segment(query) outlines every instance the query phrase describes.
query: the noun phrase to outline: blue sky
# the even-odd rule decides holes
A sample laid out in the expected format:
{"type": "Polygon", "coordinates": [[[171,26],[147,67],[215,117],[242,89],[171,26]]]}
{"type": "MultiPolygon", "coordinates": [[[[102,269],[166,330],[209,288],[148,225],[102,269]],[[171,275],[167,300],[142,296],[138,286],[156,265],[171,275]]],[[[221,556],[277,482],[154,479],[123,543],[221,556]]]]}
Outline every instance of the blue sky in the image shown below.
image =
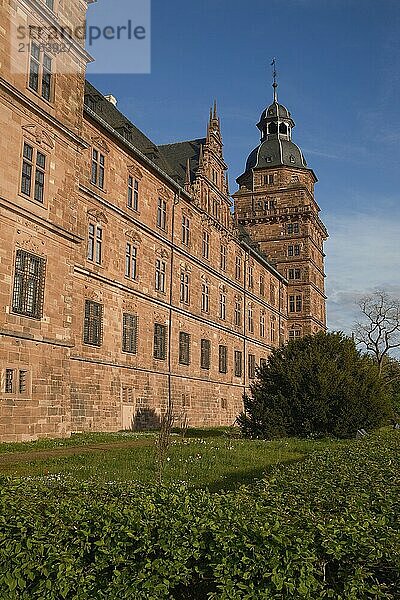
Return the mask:
{"type": "Polygon", "coordinates": [[[294,140],[303,150],[308,163],[317,175],[316,197],[331,236],[326,246],[327,262],[328,325],[332,329],[351,330],[356,314],[353,300],[376,288],[384,288],[400,297],[400,187],[400,0],[219,0],[189,1],[185,0],[152,0],[152,69],[150,75],[88,75],[89,79],[104,93],[113,93],[118,99],[118,107],[157,144],[204,136],[209,107],[215,97],[218,101],[232,192],[236,189],[235,179],[242,173],[247,156],[258,143],[258,131],[255,127],[261,112],[272,100],[270,59],[276,56],[279,75],[279,100],[289,108],[295,121],[294,140]]]}

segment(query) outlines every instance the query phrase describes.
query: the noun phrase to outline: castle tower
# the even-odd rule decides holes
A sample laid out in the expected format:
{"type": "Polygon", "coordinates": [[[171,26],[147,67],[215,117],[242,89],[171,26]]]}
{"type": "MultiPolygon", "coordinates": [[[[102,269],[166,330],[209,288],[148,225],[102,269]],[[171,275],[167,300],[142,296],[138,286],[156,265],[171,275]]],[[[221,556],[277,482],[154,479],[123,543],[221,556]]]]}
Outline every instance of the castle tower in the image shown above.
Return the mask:
{"type": "Polygon", "coordinates": [[[243,226],[262,251],[266,253],[279,272],[288,279],[288,340],[300,337],[326,329],[326,297],[324,291],[324,253],[323,244],[329,235],[319,216],[320,209],[314,197],[314,187],[317,179],[312,169],[308,167],[300,148],[292,141],[292,132],[295,124],[288,109],[277,101],[277,79],[273,80],[274,95],[272,104],[264,110],[257,126],[261,133],[261,141],[248,157],[245,171],[237,180],[240,189],[233,195],[235,202],[235,218],[237,225],[243,226]]]}

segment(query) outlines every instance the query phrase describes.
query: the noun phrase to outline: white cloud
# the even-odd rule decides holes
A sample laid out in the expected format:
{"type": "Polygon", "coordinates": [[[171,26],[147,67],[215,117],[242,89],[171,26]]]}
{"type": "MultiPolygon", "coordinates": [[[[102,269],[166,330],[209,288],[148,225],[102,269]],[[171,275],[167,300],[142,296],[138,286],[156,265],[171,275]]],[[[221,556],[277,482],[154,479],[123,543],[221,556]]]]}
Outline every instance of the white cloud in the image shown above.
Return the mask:
{"type": "Polygon", "coordinates": [[[326,215],[325,219],[330,235],[326,248],[328,311],[328,325],[330,329],[338,329],[350,333],[358,314],[355,304],[358,298],[376,289],[382,289],[400,297],[400,278],[399,274],[400,252],[399,224],[395,214],[386,212],[382,214],[363,214],[347,213],[340,216],[326,215]]]}

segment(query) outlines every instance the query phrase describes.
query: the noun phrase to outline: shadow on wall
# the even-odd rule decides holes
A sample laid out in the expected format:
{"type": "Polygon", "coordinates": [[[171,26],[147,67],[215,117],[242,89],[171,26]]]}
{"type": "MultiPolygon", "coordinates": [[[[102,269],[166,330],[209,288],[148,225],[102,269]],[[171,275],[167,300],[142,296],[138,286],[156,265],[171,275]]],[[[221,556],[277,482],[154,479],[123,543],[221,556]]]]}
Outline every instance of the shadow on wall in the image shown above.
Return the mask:
{"type": "Polygon", "coordinates": [[[150,408],[139,408],[132,417],[130,430],[135,431],[142,431],[155,430],[160,429],[161,423],[160,417],[154,409],[150,408]]]}

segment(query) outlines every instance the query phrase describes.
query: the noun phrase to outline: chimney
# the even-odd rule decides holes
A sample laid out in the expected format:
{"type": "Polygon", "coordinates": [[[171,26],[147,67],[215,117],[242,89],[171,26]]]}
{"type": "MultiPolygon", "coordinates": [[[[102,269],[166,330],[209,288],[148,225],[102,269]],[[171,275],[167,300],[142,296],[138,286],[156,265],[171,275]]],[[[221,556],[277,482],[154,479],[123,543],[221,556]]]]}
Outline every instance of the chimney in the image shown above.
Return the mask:
{"type": "Polygon", "coordinates": [[[111,94],[105,96],[105,99],[115,106],[117,106],[117,99],[111,94]]]}

